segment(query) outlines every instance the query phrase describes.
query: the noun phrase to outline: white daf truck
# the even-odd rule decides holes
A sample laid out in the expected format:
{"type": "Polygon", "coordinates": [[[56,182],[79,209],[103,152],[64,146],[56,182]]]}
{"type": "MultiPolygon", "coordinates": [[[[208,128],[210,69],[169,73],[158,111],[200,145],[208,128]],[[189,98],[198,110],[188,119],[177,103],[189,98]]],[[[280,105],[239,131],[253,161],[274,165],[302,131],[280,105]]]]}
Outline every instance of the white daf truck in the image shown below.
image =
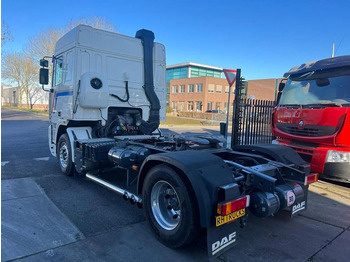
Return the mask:
{"type": "MultiPolygon", "coordinates": [[[[96,29],[85,25],[80,25],[63,36],[56,44],[55,52],[51,58],[53,63],[52,84],[50,90],[49,145],[52,155],[57,157],[59,166],[63,173],[69,176],[79,174],[120,194],[131,203],[143,208],[149,224],[156,237],[167,246],[175,248],[189,244],[197,238],[201,228],[206,230],[208,254],[210,258],[218,256],[235,244],[240,227],[245,226],[248,212],[260,217],[271,216],[282,210],[294,215],[306,209],[307,205],[308,184],[317,181],[317,174],[309,174],[309,167],[292,149],[277,145],[263,145],[245,146],[236,150],[226,149],[221,139],[204,135],[195,137],[171,136],[162,136],[159,125],[165,118],[166,94],[166,73],[165,46],[154,42],[154,33],[147,30],[140,30],[132,37],[96,29]]],[[[40,82],[43,86],[49,83],[48,61],[45,56],[40,62],[40,82]]]]}

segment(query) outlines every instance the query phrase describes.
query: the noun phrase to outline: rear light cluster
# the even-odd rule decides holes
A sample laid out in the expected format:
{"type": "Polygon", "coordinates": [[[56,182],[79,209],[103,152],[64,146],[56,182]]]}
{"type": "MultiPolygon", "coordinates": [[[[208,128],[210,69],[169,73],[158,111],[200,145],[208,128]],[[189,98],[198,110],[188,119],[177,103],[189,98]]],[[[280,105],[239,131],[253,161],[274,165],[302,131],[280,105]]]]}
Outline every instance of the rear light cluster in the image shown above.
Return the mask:
{"type": "Polygon", "coordinates": [[[234,212],[240,210],[244,208],[249,207],[250,200],[250,196],[248,195],[245,196],[238,199],[226,202],[219,203],[217,206],[217,213],[223,216],[225,216],[234,212]]]}
{"type": "Polygon", "coordinates": [[[310,184],[318,181],[318,174],[316,173],[312,173],[314,174],[311,174],[305,177],[304,185],[308,185],[310,184]]]}

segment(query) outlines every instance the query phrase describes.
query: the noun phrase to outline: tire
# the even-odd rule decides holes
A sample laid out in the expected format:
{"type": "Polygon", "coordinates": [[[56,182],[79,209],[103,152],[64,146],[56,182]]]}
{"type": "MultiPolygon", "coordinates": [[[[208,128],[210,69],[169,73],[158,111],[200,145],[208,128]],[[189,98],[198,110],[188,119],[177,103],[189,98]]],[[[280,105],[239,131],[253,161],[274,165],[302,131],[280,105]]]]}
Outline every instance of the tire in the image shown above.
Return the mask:
{"type": "Polygon", "coordinates": [[[196,238],[199,232],[199,215],[198,206],[191,190],[186,186],[184,182],[176,171],[168,166],[162,164],[151,169],[146,176],[142,191],[144,212],[150,227],[160,242],[171,248],[178,248],[192,243],[196,238]]]}
{"type": "Polygon", "coordinates": [[[73,176],[75,172],[75,167],[73,162],[72,161],[72,157],[71,144],[69,138],[67,134],[63,134],[59,139],[58,143],[57,152],[57,157],[58,163],[62,172],[63,173],[68,176],[73,176]]]}

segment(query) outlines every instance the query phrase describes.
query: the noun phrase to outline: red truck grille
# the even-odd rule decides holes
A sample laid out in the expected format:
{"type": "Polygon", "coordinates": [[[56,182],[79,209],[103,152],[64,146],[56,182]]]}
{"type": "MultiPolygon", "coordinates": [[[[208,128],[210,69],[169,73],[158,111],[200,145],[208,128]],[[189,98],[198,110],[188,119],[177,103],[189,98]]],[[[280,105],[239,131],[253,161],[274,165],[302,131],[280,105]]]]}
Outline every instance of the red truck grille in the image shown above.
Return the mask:
{"type": "Polygon", "coordinates": [[[327,126],[307,125],[306,125],[302,128],[298,128],[297,124],[285,123],[278,123],[277,122],[276,127],[283,132],[293,135],[300,136],[312,137],[327,136],[332,135],[336,133],[338,128],[337,127],[327,126]]]}

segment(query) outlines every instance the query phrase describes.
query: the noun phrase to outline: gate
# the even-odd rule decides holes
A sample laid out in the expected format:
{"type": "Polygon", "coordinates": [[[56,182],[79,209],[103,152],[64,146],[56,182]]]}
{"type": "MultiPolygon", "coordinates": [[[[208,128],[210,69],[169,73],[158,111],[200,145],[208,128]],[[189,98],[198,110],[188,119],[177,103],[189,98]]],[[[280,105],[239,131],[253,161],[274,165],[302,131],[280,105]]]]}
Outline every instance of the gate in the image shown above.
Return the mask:
{"type": "Polygon", "coordinates": [[[275,106],[275,101],[261,100],[243,99],[239,99],[239,101],[234,101],[235,108],[234,106],[233,127],[232,134],[231,147],[238,145],[254,144],[265,143],[272,143],[273,137],[271,131],[271,118],[273,110],[275,106]]]}

